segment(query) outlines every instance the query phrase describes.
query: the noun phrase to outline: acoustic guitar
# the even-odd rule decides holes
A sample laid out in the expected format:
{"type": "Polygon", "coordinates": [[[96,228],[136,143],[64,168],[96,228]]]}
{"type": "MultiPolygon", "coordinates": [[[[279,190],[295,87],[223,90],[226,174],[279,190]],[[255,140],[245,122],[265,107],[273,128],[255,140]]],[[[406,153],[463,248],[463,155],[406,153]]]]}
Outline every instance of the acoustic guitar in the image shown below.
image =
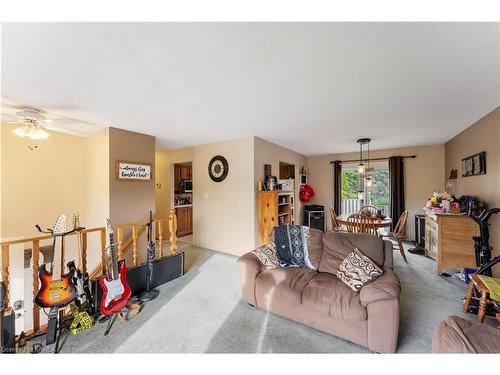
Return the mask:
{"type": "Polygon", "coordinates": [[[127,306],[131,296],[131,290],[126,280],[126,274],[127,270],[124,259],[119,262],[118,261],[116,253],[116,246],[113,229],[109,218],[107,220],[107,229],[109,240],[109,249],[112,265],[111,270],[104,272],[99,281],[101,287],[103,291],[100,307],[102,314],[109,316],[119,312],[122,309],[127,306]]]}
{"type": "Polygon", "coordinates": [[[44,263],[39,268],[39,275],[41,286],[39,291],[35,299],[35,303],[42,308],[53,307],[61,307],[67,305],[76,298],[77,292],[72,282],[73,272],[71,269],[67,274],[62,274],[62,266],[63,236],[67,234],[66,229],[66,215],[62,214],[58,218],[51,231],[53,238],[53,259],[51,268],[51,272],[48,272],[44,263]]]}

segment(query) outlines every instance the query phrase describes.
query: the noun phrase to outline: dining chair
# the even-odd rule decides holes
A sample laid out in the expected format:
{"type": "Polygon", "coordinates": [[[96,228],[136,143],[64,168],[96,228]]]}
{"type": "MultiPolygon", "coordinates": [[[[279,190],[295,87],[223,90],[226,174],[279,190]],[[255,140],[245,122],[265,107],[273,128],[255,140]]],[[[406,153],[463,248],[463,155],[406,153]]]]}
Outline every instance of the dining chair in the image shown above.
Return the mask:
{"type": "Polygon", "coordinates": [[[373,235],[377,236],[377,232],[374,225],[374,221],[367,216],[363,214],[356,213],[350,215],[347,219],[346,226],[348,232],[353,233],[364,233],[373,235]]]}
{"type": "Polygon", "coordinates": [[[403,246],[402,241],[406,239],[406,228],[408,213],[408,211],[404,211],[401,215],[393,231],[379,231],[379,237],[383,239],[383,238],[387,237],[387,238],[395,240],[397,243],[401,254],[405,262],[407,261],[403,246]]]}
{"type": "Polygon", "coordinates": [[[376,216],[378,212],[378,208],[376,206],[370,205],[364,205],[366,206],[362,206],[359,210],[358,213],[361,214],[371,217],[372,217],[376,216]]]}
{"type": "Polygon", "coordinates": [[[333,207],[330,207],[329,210],[331,220],[332,224],[332,231],[338,231],[342,229],[340,224],[337,220],[337,215],[333,207]]]}

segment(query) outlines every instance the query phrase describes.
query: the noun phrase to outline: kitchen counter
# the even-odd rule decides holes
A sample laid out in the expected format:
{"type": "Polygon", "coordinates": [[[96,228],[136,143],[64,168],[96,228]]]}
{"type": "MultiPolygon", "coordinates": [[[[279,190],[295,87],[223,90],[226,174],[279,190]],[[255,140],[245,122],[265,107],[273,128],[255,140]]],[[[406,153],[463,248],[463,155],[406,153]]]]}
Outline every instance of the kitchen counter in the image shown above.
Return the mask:
{"type": "Polygon", "coordinates": [[[192,207],[192,204],[186,204],[184,205],[178,205],[173,207],[174,209],[179,208],[192,207]]]}

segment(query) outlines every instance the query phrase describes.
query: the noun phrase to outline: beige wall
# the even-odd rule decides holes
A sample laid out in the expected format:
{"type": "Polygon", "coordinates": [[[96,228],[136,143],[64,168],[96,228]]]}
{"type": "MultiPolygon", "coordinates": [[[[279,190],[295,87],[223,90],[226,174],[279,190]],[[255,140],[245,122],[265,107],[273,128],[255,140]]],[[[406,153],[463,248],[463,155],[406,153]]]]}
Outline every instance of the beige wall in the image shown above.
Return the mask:
{"type": "MultiPolygon", "coordinates": [[[[457,195],[469,195],[477,197],[484,201],[490,207],[500,207],[500,106],[496,109],[450,140],[445,145],[446,172],[448,173],[453,168],[458,170],[458,176],[457,195]],[[486,163],[487,173],[484,175],[461,178],[461,160],[464,158],[486,150],[486,163]]],[[[490,229],[491,243],[494,248],[493,254],[497,255],[500,254],[500,215],[494,215],[490,221],[490,229]]],[[[499,267],[494,268],[497,277],[500,276],[500,272],[499,267]]]]}
{"type": "MultiPolygon", "coordinates": [[[[85,139],[86,151],[85,155],[86,163],[85,183],[86,193],[86,202],[85,200],[86,212],[85,217],[82,217],[81,224],[89,228],[96,227],[100,227],[105,225],[105,220],[110,214],[109,181],[109,129],[105,128],[93,134],[85,139]]],[[[89,235],[88,242],[88,250],[87,254],[88,268],[90,271],[101,261],[100,244],[100,238],[97,234],[89,235]]]]}
{"type": "Polygon", "coordinates": [[[195,245],[236,255],[240,255],[252,249],[254,245],[254,159],[253,136],[245,138],[175,150],[156,152],[156,182],[162,185],[156,192],[156,210],[159,216],[166,216],[171,206],[172,184],[172,164],[182,162],[191,161],[193,170],[193,241],[195,245]],[[208,164],[211,158],[216,155],[222,155],[227,159],[229,166],[229,173],[226,179],[219,183],[213,182],[208,175],[208,164]]]}
{"type": "Polygon", "coordinates": [[[85,185],[86,177],[85,138],[54,132],[46,140],[35,142],[17,136],[11,131],[16,127],[9,124],[1,124],[1,152],[2,156],[1,167],[2,184],[1,199],[1,217],[0,237],[6,237],[30,235],[38,233],[33,225],[39,224],[43,227],[51,227],[58,215],[65,212],[69,217],[74,212],[80,212],[82,219],[86,216],[85,197],[86,192],[85,185]],[[27,147],[35,144],[39,147],[32,151],[27,147]]]}
{"type": "Polygon", "coordinates": [[[110,208],[110,215],[112,222],[117,223],[129,222],[148,219],[150,210],[155,211],[155,178],[154,174],[155,166],[155,137],[134,132],[113,128],[109,128],[109,186],[110,208]],[[120,181],[116,179],[116,162],[119,160],[150,163],[152,165],[153,177],[151,181],[120,181]]]}
{"type": "MultiPolygon", "coordinates": [[[[408,239],[414,239],[414,215],[423,213],[422,209],[433,191],[444,191],[445,179],[444,145],[433,145],[429,146],[412,147],[380,150],[370,151],[370,157],[375,158],[402,155],[416,155],[416,159],[405,159],[405,186],[406,208],[409,212],[409,217],[407,229],[408,239]]],[[[332,167],[329,161],[340,160],[351,160],[359,157],[359,153],[346,153],[307,158],[307,164],[309,171],[308,182],[313,188],[316,194],[310,203],[322,204],[326,209],[332,205],[333,190],[332,167]]],[[[327,215],[328,228],[331,227],[329,215],[327,215]]]]}
{"type": "Polygon", "coordinates": [[[300,185],[299,175],[301,167],[306,165],[306,157],[303,155],[265,140],[258,137],[254,137],[254,151],[255,155],[254,166],[254,185],[255,212],[254,216],[255,228],[255,240],[254,245],[258,246],[258,202],[257,185],[258,181],[264,179],[264,165],[269,163],[272,167],[272,174],[279,178],[279,162],[283,162],[295,165],[295,182],[296,194],[295,198],[296,206],[296,224],[302,224],[303,205],[298,198],[298,193],[300,185]]]}

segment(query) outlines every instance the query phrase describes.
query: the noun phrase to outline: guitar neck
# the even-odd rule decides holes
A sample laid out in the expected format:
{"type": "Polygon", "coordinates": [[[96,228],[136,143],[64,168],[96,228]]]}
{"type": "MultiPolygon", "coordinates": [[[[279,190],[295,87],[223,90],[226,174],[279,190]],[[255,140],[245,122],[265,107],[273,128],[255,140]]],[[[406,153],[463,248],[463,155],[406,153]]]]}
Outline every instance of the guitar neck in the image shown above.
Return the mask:
{"type": "Polygon", "coordinates": [[[119,275],[118,268],[118,261],[116,253],[116,244],[114,238],[114,234],[115,233],[111,232],[109,233],[110,249],[112,265],[112,272],[111,276],[113,280],[114,280],[118,279],[119,275]]]}
{"type": "Polygon", "coordinates": [[[63,237],[59,236],[55,236],[53,243],[53,254],[52,269],[51,271],[53,280],[57,280],[61,279],[62,272],[63,252],[63,237]]]}

